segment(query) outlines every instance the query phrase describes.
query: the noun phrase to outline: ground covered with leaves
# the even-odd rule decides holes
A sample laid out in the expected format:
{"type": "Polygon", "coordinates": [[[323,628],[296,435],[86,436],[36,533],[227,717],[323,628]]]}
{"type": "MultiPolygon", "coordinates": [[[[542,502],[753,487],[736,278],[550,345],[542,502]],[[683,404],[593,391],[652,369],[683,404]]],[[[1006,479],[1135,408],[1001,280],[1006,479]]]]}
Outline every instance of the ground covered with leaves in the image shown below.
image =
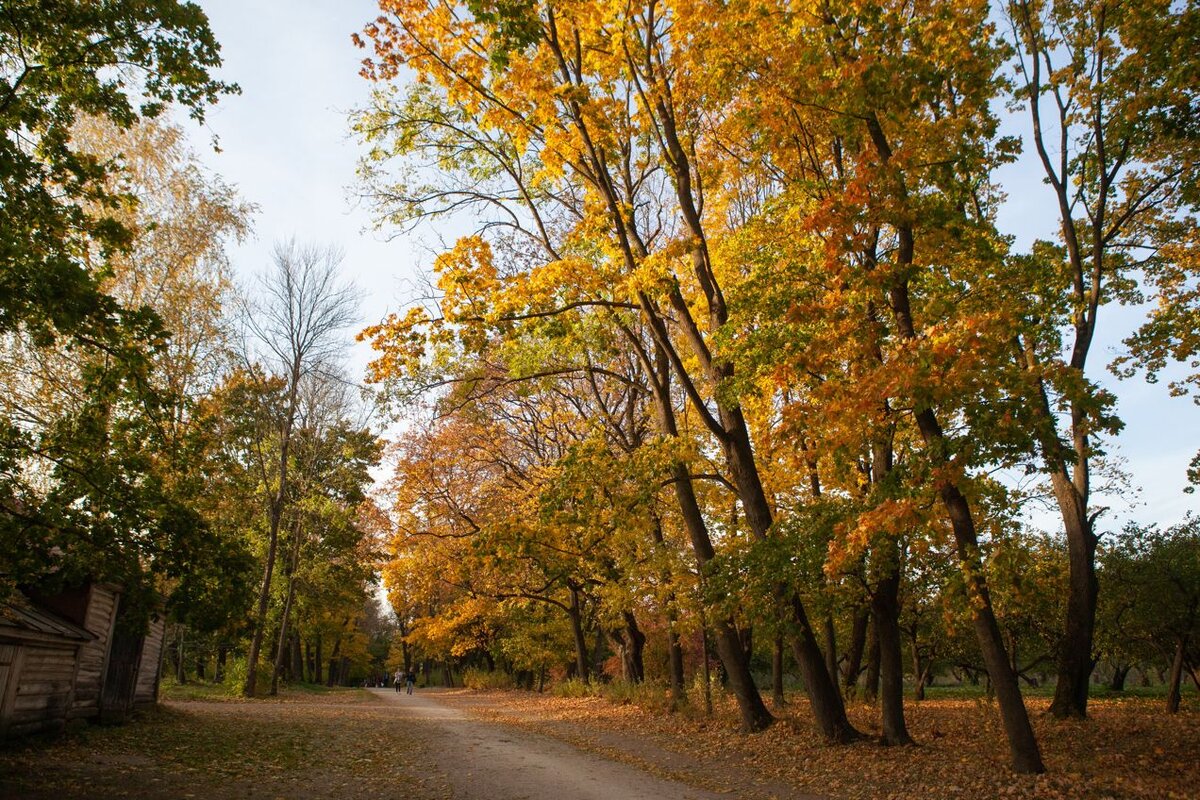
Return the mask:
{"type": "Polygon", "coordinates": [[[325,693],[287,693],[277,700],[172,701],[126,725],[112,727],[82,726],[52,740],[37,738],[4,745],[0,752],[0,800],[52,800],[138,798],[204,798],[208,800],[250,800],[284,798],[315,800],[351,798],[428,800],[450,797],[443,780],[423,768],[419,738],[389,707],[379,704],[361,689],[325,693]]]}
{"type": "MultiPolygon", "coordinates": [[[[781,798],[964,798],[1157,800],[1200,797],[1200,711],[1162,714],[1160,700],[1094,700],[1089,722],[1059,722],[1045,716],[1046,699],[1029,700],[1048,769],[1044,776],[1017,776],[1010,772],[996,708],[982,699],[938,699],[908,705],[910,729],[920,746],[888,749],[868,741],[842,748],[819,743],[805,701],[799,697],[777,712],[780,721],[764,734],[740,735],[733,706],[719,704],[711,717],[695,706],[672,714],[650,703],[616,703],[600,697],[554,697],[545,693],[436,691],[435,700],[497,725],[497,737],[512,727],[568,741],[581,749],[695,786],[746,800],[781,798]]],[[[128,725],[112,727],[82,726],[54,739],[34,738],[0,747],[0,800],[71,800],[75,798],[209,798],[216,800],[379,798],[423,800],[453,796],[445,777],[434,768],[421,721],[398,715],[396,707],[361,689],[323,693],[289,692],[278,700],[204,699],[172,700],[128,725]]],[[[852,721],[867,733],[876,733],[873,707],[852,706],[852,721]]]]}
{"type": "MultiPolygon", "coordinates": [[[[1200,711],[1186,710],[1173,716],[1162,713],[1161,702],[1141,699],[1093,701],[1089,721],[1056,721],[1045,714],[1048,700],[1029,700],[1048,772],[1040,776],[1022,776],[1011,773],[997,709],[982,699],[943,699],[907,704],[907,718],[917,747],[885,748],[868,741],[845,747],[828,747],[819,742],[805,701],[801,698],[776,711],[781,721],[764,733],[746,736],[737,732],[733,707],[718,707],[711,718],[696,711],[670,714],[595,697],[563,698],[508,692],[447,697],[491,719],[565,739],[579,746],[697,786],[743,798],[783,798],[807,795],[852,799],[930,798],[1151,799],[1200,798],[1200,711]]],[[[866,733],[878,734],[877,709],[860,705],[849,709],[853,723],[866,733]]]]}

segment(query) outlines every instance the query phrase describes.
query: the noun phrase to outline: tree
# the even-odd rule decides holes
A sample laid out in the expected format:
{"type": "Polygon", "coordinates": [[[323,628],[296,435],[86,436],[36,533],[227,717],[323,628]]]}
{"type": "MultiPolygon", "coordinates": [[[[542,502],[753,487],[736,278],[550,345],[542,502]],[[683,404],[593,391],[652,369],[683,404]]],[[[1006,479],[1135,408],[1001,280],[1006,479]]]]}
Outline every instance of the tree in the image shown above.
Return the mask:
{"type": "Polygon", "coordinates": [[[79,152],[121,165],[106,176],[106,187],[136,194],[139,201],[111,212],[130,238],[127,249],[111,254],[95,286],[123,308],[132,309],[156,332],[152,341],[140,341],[128,330],[113,336],[61,336],[55,345],[40,344],[35,330],[25,325],[7,333],[0,354],[0,373],[5,389],[0,406],[15,435],[5,442],[14,467],[6,474],[6,524],[11,522],[15,549],[6,578],[27,584],[104,578],[122,583],[129,600],[160,590],[170,613],[204,613],[187,607],[199,591],[220,592],[223,576],[236,585],[239,543],[216,530],[221,523],[204,512],[210,472],[204,468],[206,426],[197,423],[196,406],[217,377],[224,345],[225,244],[246,232],[248,209],[220,179],[199,171],[193,154],[180,144],[181,130],[161,122],[137,121],[124,130],[103,119],[84,118],[75,125],[71,145],[79,152]]]}
{"type": "Polygon", "coordinates": [[[252,453],[259,475],[267,513],[267,538],[261,583],[255,610],[244,695],[253,697],[256,687],[257,665],[265,629],[281,525],[293,497],[289,471],[293,463],[292,443],[300,410],[303,386],[329,369],[342,344],[336,335],[352,323],[357,313],[358,297],[354,288],[338,284],[337,268],[342,258],[335,249],[301,246],[291,242],[275,246],[272,269],[261,278],[261,296],[248,302],[244,317],[248,338],[245,359],[252,359],[251,347],[259,349],[272,371],[269,375],[257,369],[246,370],[246,376],[265,387],[268,380],[277,387],[278,395],[265,428],[260,428],[252,453]]]}
{"type": "Polygon", "coordinates": [[[43,344],[57,335],[103,337],[121,323],[136,324],[99,286],[99,261],[128,245],[130,232],[110,215],[129,196],[106,180],[117,164],[79,147],[72,137],[80,114],[106,119],[125,129],[139,118],[155,118],[168,104],[178,103],[202,120],[205,106],[237,88],[211,78],[208,72],[220,65],[219,51],[202,10],[194,4],[163,0],[124,0],[103,4],[66,0],[49,5],[35,0],[7,3],[0,24],[0,48],[5,66],[0,82],[0,183],[5,199],[0,224],[0,332],[27,326],[43,344]]]}
{"type": "Polygon", "coordinates": [[[1113,301],[1140,302],[1139,274],[1149,275],[1165,303],[1133,344],[1152,364],[1161,364],[1171,338],[1172,320],[1186,313],[1188,287],[1195,282],[1194,217],[1198,201],[1193,164],[1196,156],[1195,110],[1198,94],[1193,53],[1200,42],[1194,3],[1113,3],[1102,0],[1016,1],[1006,7],[1017,58],[1014,102],[1027,109],[1031,126],[1027,137],[1039,159],[1058,211],[1059,245],[1034,247],[1038,270],[1027,279],[1030,327],[1018,340],[1034,417],[1029,423],[1064,524],[1070,567],[1070,583],[1052,713],[1058,717],[1086,717],[1097,599],[1095,519],[1103,510],[1092,506],[1092,473],[1103,435],[1115,433],[1121,425],[1111,412],[1113,397],[1087,377],[1088,358],[1099,330],[1100,308],[1113,301]]]}

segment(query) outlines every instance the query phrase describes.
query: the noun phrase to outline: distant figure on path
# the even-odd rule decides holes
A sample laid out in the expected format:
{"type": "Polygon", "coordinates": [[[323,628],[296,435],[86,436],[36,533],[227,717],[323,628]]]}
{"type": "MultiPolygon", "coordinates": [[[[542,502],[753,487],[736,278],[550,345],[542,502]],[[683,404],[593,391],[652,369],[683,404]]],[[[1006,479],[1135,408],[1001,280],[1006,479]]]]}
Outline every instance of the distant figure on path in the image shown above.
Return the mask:
{"type": "Polygon", "coordinates": [[[415,682],[415,676],[414,671],[410,671],[405,675],[406,683],[406,693],[410,695],[413,693],[415,682]]]}
{"type": "Polygon", "coordinates": [[[395,692],[399,693],[405,680],[405,674],[404,670],[398,668],[394,676],[394,688],[395,692]]]}

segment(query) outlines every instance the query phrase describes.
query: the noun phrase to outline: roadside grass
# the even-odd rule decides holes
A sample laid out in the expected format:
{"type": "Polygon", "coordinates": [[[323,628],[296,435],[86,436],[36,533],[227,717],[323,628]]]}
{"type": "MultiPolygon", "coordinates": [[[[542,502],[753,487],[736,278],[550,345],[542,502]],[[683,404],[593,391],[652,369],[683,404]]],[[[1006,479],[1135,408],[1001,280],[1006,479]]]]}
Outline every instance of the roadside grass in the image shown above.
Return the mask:
{"type": "Polygon", "coordinates": [[[0,800],[105,800],[121,797],[245,800],[252,797],[303,797],[309,800],[409,798],[416,800],[445,797],[447,789],[421,767],[421,745],[387,707],[361,688],[326,691],[285,690],[278,698],[247,700],[220,694],[214,686],[187,685],[170,689],[175,698],[121,726],[77,725],[58,737],[30,737],[0,749],[0,800]]]}

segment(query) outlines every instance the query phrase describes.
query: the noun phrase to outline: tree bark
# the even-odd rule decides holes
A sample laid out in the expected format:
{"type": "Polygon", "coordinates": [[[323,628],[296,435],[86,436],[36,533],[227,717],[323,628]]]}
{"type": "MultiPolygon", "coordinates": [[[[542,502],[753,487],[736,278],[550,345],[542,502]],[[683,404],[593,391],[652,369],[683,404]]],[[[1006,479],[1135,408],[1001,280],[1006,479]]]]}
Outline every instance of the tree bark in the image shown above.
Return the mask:
{"type": "Polygon", "coordinates": [[[1131,667],[1117,664],[1114,668],[1110,681],[1109,687],[1112,692],[1123,692],[1125,688],[1125,683],[1131,667]]]}
{"type": "MultiPolygon", "coordinates": [[[[1009,663],[999,627],[996,621],[986,580],[974,521],[968,501],[951,478],[942,476],[935,487],[951,524],[959,560],[965,574],[972,611],[973,624],[990,680],[996,691],[1014,769],[1020,773],[1042,773],[1044,769],[1039,750],[1020,691],[1016,675],[1009,663]]],[[[919,408],[914,415],[924,445],[932,453],[935,463],[946,465],[949,449],[941,426],[932,408],[919,408]]],[[[906,283],[900,282],[890,289],[889,298],[900,335],[907,340],[917,340],[906,283]]],[[[899,263],[911,264],[913,249],[911,228],[899,227],[899,263]]]]}
{"type": "Polygon", "coordinates": [[[783,636],[777,634],[773,644],[772,667],[772,690],[773,702],[777,708],[782,708],[785,704],[784,681],[784,658],[785,652],[783,636]]]}
{"type": "Polygon", "coordinates": [[[855,697],[859,676],[862,670],[862,660],[867,644],[867,638],[870,615],[870,609],[869,604],[864,602],[855,609],[849,647],[845,664],[845,670],[843,674],[843,683],[847,697],[855,697]]]}
{"type": "Polygon", "coordinates": [[[1069,588],[1063,639],[1060,645],[1055,693],[1049,712],[1057,718],[1086,717],[1090,680],[1095,663],[1092,653],[1098,593],[1098,583],[1095,572],[1095,555],[1098,541],[1085,508],[1086,499],[1080,495],[1064,474],[1052,476],[1052,483],[1063,516],[1067,539],[1069,562],[1069,588]]]}
{"type": "Polygon", "coordinates": [[[277,696],[279,679],[289,650],[288,645],[290,614],[295,592],[295,576],[300,548],[300,522],[298,518],[291,524],[292,544],[290,556],[286,571],[287,591],[281,617],[279,636],[271,679],[270,696],[277,696]]]}
{"type": "Polygon", "coordinates": [[[1177,642],[1168,681],[1168,691],[1166,701],[1166,709],[1168,713],[1178,713],[1181,702],[1181,690],[1187,642],[1186,637],[1180,637],[1177,642]]]}
{"type": "MultiPolygon", "coordinates": [[[[906,727],[903,709],[903,673],[901,640],[899,626],[899,573],[898,564],[889,565],[887,576],[881,580],[872,598],[872,617],[877,634],[879,670],[882,683],[882,743],[886,745],[898,745],[911,744],[912,740],[906,727]]],[[[894,555],[899,556],[898,543],[891,541],[895,551],[894,555]]]]}
{"type": "Polygon", "coordinates": [[[872,621],[868,633],[867,661],[861,695],[864,703],[874,704],[878,698],[881,667],[878,628],[872,621]]]}
{"type": "Polygon", "coordinates": [[[623,636],[625,643],[625,652],[623,656],[627,672],[627,679],[635,683],[641,683],[645,680],[644,659],[643,655],[646,636],[638,627],[634,614],[630,611],[623,612],[624,628],[623,636]]]}
{"type": "Polygon", "coordinates": [[[567,609],[572,631],[575,650],[576,661],[575,666],[577,679],[586,682],[590,679],[588,649],[582,622],[582,613],[580,605],[580,590],[574,586],[569,586],[570,592],[570,604],[567,609]]]}

